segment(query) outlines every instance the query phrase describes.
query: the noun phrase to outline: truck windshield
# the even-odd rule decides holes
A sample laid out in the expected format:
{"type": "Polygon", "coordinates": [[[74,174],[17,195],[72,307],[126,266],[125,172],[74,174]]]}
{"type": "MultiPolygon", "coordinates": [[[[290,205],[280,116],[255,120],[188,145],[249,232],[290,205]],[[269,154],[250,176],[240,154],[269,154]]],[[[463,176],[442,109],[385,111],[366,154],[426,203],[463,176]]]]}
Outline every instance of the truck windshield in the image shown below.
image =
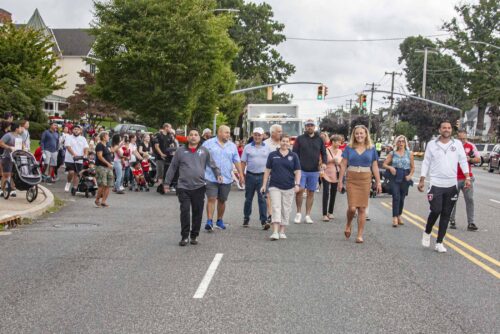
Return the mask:
{"type": "Polygon", "coordinates": [[[301,122],[299,121],[252,121],[251,132],[254,128],[261,127],[267,132],[273,124],[277,124],[281,125],[283,129],[283,133],[285,133],[291,136],[298,136],[302,133],[302,129],[301,122]]]}

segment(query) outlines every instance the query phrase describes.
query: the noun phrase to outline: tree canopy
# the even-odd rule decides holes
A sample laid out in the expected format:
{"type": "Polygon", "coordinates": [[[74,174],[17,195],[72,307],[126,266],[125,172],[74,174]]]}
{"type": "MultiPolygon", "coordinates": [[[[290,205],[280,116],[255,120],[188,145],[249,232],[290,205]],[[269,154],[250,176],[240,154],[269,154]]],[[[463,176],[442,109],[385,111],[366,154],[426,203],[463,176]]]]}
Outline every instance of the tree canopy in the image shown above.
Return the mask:
{"type": "Polygon", "coordinates": [[[16,27],[9,22],[0,26],[0,110],[12,112],[16,116],[40,122],[46,119],[42,109],[43,99],[54,91],[64,87],[64,83],[58,82],[56,61],[57,56],[53,51],[53,40],[39,31],[23,27],[16,27]]]}
{"type": "Polygon", "coordinates": [[[478,4],[462,4],[455,7],[458,16],[443,24],[443,29],[450,33],[451,37],[441,44],[452,52],[468,69],[467,74],[467,86],[469,93],[469,98],[479,106],[477,128],[482,131],[483,127],[485,109],[488,102],[498,106],[500,99],[500,53],[498,49],[500,45],[500,2],[496,0],[479,0],[478,4]]]}
{"type": "Polygon", "coordinates": [[[237,47],[228,35],[228,30],[232,23],[231,17],[224,15],[214,15],[215,1],[199,0],[146,0],[136,1],[115,0],[109,1],[95,2],[95,19],[92,30],[96,37],[93,59],[98,64],[97,84],[96,91],[99,96],[156,123],[168,121],[176,125],[184,124],[195,125],[205,122],[213,116],[220,101],[220,96],[228,93],[234,86],[236,78],[231,69],[231,65],[237,53],[237,47]]]}

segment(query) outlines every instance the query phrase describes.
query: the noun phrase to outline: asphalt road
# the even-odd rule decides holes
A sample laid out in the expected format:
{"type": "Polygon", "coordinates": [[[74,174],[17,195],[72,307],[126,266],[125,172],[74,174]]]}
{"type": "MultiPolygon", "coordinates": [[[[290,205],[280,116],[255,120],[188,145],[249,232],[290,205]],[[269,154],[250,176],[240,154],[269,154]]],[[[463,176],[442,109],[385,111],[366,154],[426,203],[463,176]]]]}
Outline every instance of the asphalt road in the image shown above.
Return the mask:
{"type": "Polygon", "coordinates": [[[248,229],[241,228],[243,193],[234,189],[230,195],[226,220],[230,225],[228,230],[201,234],[198,246],[178,247],[180,227],[177,198],[173,195],[161,196],[154,192],[111,196],[109,209],[93,208],[91,199],[73,198],[61,192],[62,184],[52,186],[56,195],[71,200],[60,212],[43,217],[33,224],[14,230],[11,235],[0,237],[0,333],[364,333],[499,333],[499,294],[498,262],[500,255],[498,218],[500,214],[500,200],[500,174],[492,175],[477,168],[476,201],[478,232],[465,232],[465,211],[462,198],[457,217],[459,230],[451,231],[457,251],[448,246],[448,253],[440,254],[420,246],[421,233],[419,217],[424,219],[428,210],[425,196],[412,189],[408,201],[404,227],[391,228],[390,197],[381,196],[370,201],[370,219],[362,246],[344,238],[346,196],[339,196],[336,207],[336,221],[327,223],[321,222],[320,197],[318,193],[313,216],[317,223],[310,225],[289,225],[287,240],[268,241],[269,233],[260,230],[256,219],[248,229]],[[224,254],[202,299],[193,298],[216,254],[224,254]]]}

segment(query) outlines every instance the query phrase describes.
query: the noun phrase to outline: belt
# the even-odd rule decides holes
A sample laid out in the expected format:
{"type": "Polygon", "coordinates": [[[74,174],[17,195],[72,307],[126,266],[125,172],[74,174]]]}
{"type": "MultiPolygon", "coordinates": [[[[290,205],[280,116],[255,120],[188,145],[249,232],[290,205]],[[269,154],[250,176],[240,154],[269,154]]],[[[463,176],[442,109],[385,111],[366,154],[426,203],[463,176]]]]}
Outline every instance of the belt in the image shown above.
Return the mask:
{"type": "Polygon", "coordinates": [[[249,174],[259,176],[264,174],[264,172],[260,173],[255,173],[247,171],[246,173],[249,174]]]}
{"type": "Polygon", "coordinates": [[[349,171],[356,172],[371,172],[371,168],[370,167],[354,166],[350,166],[346,169],[349,171]]]}

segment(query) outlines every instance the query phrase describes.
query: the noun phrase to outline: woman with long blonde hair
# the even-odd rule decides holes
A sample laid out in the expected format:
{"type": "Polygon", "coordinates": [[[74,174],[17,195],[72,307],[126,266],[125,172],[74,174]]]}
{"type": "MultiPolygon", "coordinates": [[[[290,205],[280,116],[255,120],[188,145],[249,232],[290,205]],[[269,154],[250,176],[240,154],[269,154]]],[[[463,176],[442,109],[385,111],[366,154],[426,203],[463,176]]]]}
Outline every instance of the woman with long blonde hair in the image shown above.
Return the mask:
{"type": "Polygon", "coordinates": [[[377,193],[380,193],[382,190],[378,165],[378,156],[369,134],[368,128],[363,125],[358,125],[353,128],[351,135],[349,144],[345,149],[342,155],[342,159],[338,184],[338,190],[341,191],[343,187],[343,178],[346,173],[346,187],[348,200],[347,221],[344,233],[347,240],[351,234],[351,226],[354,216],[358,211],[358,227],[356,243],[364,243],[363,235],[366,218],[366,210],[370,193],[371,182],[373,173],[377,186],[377,193]]]}
{"type": "Polygon", "coordinates": [[[401,217],[403,210],[405,197],[407,196],[415,168],[414,163],[414,158],[409,149],[407,138],[404,135],[396,136],[394,143],[394,151],[390,152],[384,162],[383,167],[391,173],[392,177],[391,187],[393,200],[392,201],[392,211],[393,215],[392,221],[393,227],[398,227],[398,225],[404,225],[401,217]]]}

